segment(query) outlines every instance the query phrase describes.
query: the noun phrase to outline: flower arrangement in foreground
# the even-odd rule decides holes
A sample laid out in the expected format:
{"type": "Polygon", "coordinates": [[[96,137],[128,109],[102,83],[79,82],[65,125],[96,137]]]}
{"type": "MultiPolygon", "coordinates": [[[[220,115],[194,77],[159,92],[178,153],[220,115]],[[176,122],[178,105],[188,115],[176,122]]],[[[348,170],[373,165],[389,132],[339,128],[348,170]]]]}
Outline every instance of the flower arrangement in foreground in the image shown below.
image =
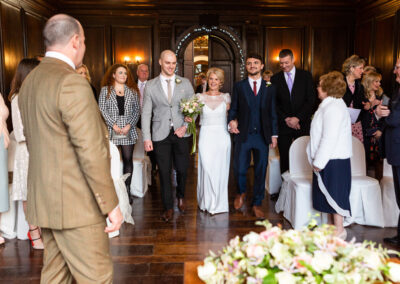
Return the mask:
{"type": "Polygon", "coordinates": [[[265,226],[266,230],[260,233],[251,232],[241,239],[237,235],[218,256],[211,251],[209,256],[205,258],[204,265],[198,267],[198,277],[206,283],[257,283],[268,284],[277,283],[282,284],[307,283],[391,283],[400,281],[400,263],[388,262],[389,254],[399,255],[398,252],[384,249],[380,246],[376,247],[374,243],[365,241],[363,243],[347,242],[334,236],[334,227],[330,225],[315,226],[315,221],[302,231],[290,230],[283,230],[265,220],[255,224],[265,226]]]}
{"type": "Polygon", "coordinates": [[[190,117],[193,121],[188,124],[187,133],[193,135],[193,143],[191,153],[192,154],[196,152],[196,128],[195,119],[202,111],[203,106],[204,108],[204,104],[200,101],[198,97],[195,96],[187,100],[183,99],[180,103],[180,109],[182,113],[185,117],[190,117]]]}

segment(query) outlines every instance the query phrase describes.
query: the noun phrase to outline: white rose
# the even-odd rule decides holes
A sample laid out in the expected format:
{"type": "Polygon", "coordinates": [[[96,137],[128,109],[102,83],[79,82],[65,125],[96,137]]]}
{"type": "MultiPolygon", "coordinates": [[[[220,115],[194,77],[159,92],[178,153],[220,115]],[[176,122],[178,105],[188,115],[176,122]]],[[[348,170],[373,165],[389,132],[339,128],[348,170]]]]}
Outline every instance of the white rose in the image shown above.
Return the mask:
{"type": "Polygon", "coordinates": [[[363,250],[362,250],[360,254],[363,256],[363,259],[367,266],[373,269],[377,269],[382,265],[382,261],[378,253],[365,249],[363,250]]]}
{"type": "Polygon", "coordinates": [[[390,261],[387,265],[389,266],[389,278],[394,282],[400,282],[400,264],[391,262],[390,261]]]}
{"type": "Polygon", "coordinates": [[[193,109],[189,109],[188,113],[189,111],[189,113],[193,113],[193,109]]]}
{"type": "Polygon", "coordinates": [[[320,273],[325,270],[328,270],[331,266],[334,261],[333,257],[329,253],[322,251],[315,251],[314,254],[314,256],[311,261],[311,266],[319,273],[320,273]]]}
{"type": "MultiPolygon", "coordinates": [[[[280,243],[275,243],[271,249],[270,252],[275,259],[279,262],[283,261],[288,255],[287,246],[284,245],[280,243]]],[[[291,262],[290,258],[289,260],[288,258],[287,260],[291,262]]]]}
{"type": "Polygon", "coordinates": [[[268,274],[268,270],[264,268],[257,267],[255,270],[257,280],[258,279],[264,279],[268,274]]]}
{"type": "Polygon", "coordinates": [[[291,273],[284,271],[280,272],[275,274],[275,278],[277,279],[279,284],[295,284],[296,282],[296,277],[291,274],[291,273]]]}
{"type": "Polygon", "coordinates": [[[203,266],[198,266],[198,268],[197,269],[199,278],[206,282],[208,279],[214,275],[216,271],[216,265],[210,262],[208,262],[203,265],[203,266]]]}
{"type": "Polygon", "coordinates": [[[259,234],[254,232],[250,232],[250,233],[243,237],[243,241],[249,244],[253,244],[257,243],[260,239],[260,235],[259,234]]]}

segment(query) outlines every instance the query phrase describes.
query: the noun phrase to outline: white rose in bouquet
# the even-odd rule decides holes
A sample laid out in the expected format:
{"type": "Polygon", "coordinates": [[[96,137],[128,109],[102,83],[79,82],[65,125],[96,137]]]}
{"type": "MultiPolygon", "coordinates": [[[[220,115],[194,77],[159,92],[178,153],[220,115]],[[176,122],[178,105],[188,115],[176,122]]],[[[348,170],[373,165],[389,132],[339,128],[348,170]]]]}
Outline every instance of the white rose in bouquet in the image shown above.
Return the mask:
{"type": "Polygon", "coordinates": [[[390,262],[388,263],[389,269],[389,278],[394,282],[400,282],[400,264],[392,262],[390,262]]]}
{"type": "Polygon", "coordinates": [[[279,284],[296,284],[296,282],[297,278],[292,274],[288,272],[284,271],[283,271],[275,274],[275,278],[277,279],[279,284]]]}
{"type": "Polygon", "coordinates": [[[314,254],[314,256],[311,261],[311,265],[316,272],[321,273],[323,272],[321,271],[327,270],[329,269],[334,261],[333,257],[329,253],[322,251],[315,251],[314,254]]]}
{"type": "Polygon", "coordinates": [[[216,273],[216,268],[215,264],[211,262],[207,262],[202,266],[198,266],[198,274],[199,278],[206,282],[216,273]]]}

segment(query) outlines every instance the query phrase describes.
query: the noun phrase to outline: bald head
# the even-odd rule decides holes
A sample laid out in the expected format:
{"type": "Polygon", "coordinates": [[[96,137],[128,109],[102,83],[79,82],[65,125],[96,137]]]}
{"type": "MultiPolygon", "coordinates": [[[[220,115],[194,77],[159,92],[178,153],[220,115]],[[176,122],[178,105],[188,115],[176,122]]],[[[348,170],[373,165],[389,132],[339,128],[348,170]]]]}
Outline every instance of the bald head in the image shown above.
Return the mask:
{"type": "Polygon", "coordinates": [[[159,63],[161,67],[161,74],[166,77],[172,77],[174,74],[176,67],[177,61],[175,53],[170,50],[164,50],[160,55],[159,63]]]}
{"type": "Polygon", "coordinates": [[[44,39],[45,45],[47,49],[55,46],[62,47],[66,45],[74,35],[80,35],[82,30],[80,23],[74,18],[68,15],[64,14],[57,14],[49,19],[46,23],[43,32],[44,39]]]}

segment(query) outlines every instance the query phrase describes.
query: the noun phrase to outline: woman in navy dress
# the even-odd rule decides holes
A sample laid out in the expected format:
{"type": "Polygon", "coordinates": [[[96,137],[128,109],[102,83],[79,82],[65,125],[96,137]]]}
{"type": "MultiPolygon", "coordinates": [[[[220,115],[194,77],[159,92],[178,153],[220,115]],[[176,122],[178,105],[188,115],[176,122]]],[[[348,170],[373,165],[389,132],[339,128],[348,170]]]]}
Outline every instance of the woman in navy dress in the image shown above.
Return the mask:
{"type": "Polygon", "coordinates": [[[343,226],[343,217],[350,217],[351,212],[349,198],[351,186],[351,173],[350,158],[352,155],[352,136],[350,116],[345,103],[342,98],[346,90],[346,84],[341,73],[334,71],[322,76],[321,75],[318,90],[318,96],[322,102],[315,114],[311,124],[310,135],[310,141],[307,147],[307,154],[314,171],[313,178],[313,188],[312,192],[313,202],[313,208],[319,211],[330,214],[330,219],[336,227],[336,235],[344,239],[348,236],[343,226]]]}

